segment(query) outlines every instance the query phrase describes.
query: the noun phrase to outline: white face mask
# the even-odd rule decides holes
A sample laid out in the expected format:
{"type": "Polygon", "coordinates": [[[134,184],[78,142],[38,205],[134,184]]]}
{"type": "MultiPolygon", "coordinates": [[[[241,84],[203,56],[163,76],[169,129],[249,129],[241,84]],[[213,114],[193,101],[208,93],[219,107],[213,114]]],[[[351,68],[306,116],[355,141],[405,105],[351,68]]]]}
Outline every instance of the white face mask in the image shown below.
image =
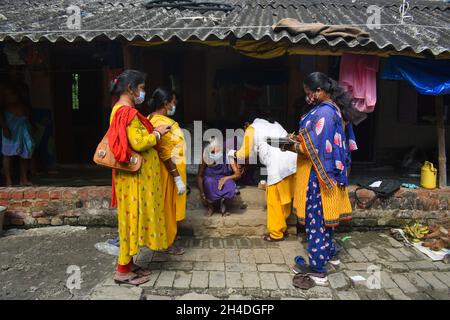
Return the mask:
{"type": "Polygon", "coordinates": [[[166,113],[170,116],[173,116],[175,114],[176,110],[176,105],[173,105],[172,109],[166,113]]]}
{"type": "Polygon", "coordinates": [[[143,103],[145,99],[145,93],[146,95],[145,91],[140,91],[138,97],[134,97],[134,103],[138,105],[143,103]]]}

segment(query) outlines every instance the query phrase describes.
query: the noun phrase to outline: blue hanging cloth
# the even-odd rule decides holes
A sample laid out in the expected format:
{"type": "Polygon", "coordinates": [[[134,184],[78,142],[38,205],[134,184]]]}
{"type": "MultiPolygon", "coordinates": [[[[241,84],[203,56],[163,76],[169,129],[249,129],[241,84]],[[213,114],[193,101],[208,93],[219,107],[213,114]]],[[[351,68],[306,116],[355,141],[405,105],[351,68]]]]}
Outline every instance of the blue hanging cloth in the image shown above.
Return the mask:
{"type": "Polygon", "coordinates": [[[405,80],[411,83],[419,93],[426,95],[442,95],[450,93],[450,60],[438,60],[422,59],[399,56],[393,56],[388,59],[383,71],[381,78],[385,80],[405,80]]]}

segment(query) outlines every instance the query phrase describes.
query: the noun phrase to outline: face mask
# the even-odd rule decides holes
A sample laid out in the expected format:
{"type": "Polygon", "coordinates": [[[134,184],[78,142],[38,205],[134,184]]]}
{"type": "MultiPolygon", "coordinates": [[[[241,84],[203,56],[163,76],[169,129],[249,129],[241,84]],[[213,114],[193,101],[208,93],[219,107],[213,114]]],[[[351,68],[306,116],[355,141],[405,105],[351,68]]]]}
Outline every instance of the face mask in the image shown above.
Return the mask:
{"type": "Polygon", "coordinates": [[[173,116],[175,114],[176,110],[176,105],[173,105],[172,109],[167,112],[167,113],[169,116],[173,116]]]}
{"type": "Polygon", "coordinates": [[[145,91],[140,91],[139,95],[138,97],[134,97],[135,104],[142,104],[144,102],[145,98],[145,93],[146,95],[145,91]]]}
{"type": "Polygon", "coordinates": [[[210,159],[216,162],[222,159],[223,157],[223,152],[219,152],[215,153],[210,153],[209,156],[210,159]]]}
{"type": "Polygon", "coordinates": [[[318,103],[317,100],[318,100],[317,97],[316,98],[313,94],[311,98],[308,96],[307,95],[305,99],[307,104],[309,105],[313,105],[313,106],[317,104],[318,103]]]}

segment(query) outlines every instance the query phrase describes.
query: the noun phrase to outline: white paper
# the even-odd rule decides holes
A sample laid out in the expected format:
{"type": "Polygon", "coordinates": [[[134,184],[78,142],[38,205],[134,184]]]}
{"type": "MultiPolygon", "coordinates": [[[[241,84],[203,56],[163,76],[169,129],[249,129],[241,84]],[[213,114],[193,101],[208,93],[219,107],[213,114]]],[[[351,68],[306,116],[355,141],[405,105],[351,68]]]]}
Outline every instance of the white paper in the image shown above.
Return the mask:
{"type": "Polygon", "coordinates": [[[374,188],[379,188],[381,186],[382,182],[383,181],[377,181],[373,183],[369,186],[371,187],[374,188]]]}
{"type": "Polygon", "coordinates": [[[357,282],[358,281],[366,281],[366,279],[362,276],[359,275],[350,277],[353,281],[357,282]]]}
{"type": "Polygon", "coordinates": [[[443,249],[439,251],[434,251],[430,249],[423,246],[422,243],[424,242],[416,243],[411,243],[407,238],[403,230],[401,229],[394,229],[399,232],[405,240],[410,246],[415,248],[415,249],[429,257],[432,261],[439,261],[443,260],[446,254],[448,254],[448,250],[444,249],[443,249]]]}

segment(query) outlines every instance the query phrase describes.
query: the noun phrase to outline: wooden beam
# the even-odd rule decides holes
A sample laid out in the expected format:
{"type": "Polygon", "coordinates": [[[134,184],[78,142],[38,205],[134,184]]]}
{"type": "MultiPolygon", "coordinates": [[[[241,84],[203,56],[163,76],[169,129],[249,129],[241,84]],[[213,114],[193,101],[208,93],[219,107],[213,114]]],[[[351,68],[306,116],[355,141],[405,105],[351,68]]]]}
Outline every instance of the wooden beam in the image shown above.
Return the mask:
{"type": "Polygon", "coordinates": [[[446,172],[447,174],[446,163],[446,153],[445,134],[444,115],[444,111],[443,96],[441,95],[436,97],[436,111],[437,127],[438,145],[439,177],[439,188],[447,188],[447,177],[446,172]]]}

